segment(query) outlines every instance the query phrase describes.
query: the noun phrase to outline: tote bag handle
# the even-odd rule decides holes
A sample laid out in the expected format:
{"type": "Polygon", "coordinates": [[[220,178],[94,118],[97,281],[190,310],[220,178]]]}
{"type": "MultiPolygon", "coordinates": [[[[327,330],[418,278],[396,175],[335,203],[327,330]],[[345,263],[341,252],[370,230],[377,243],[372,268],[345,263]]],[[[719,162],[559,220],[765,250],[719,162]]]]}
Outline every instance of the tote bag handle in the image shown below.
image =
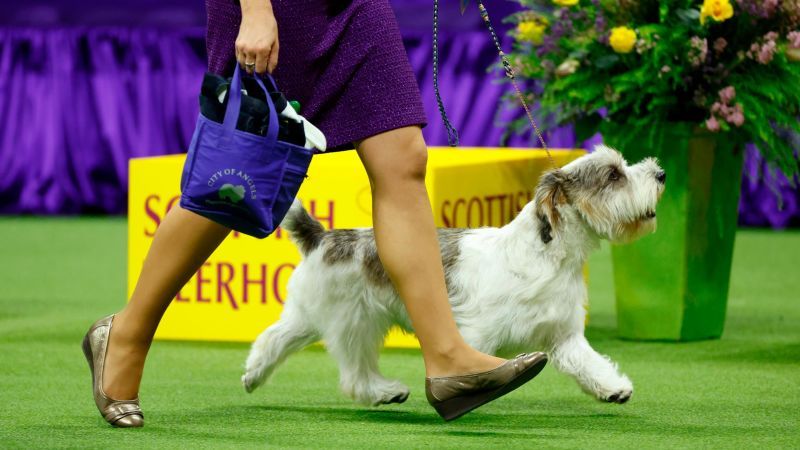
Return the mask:
{"type": "MultiPolygon", "coordinates": [[[[231,81],[228,96],[228,103],[223,122],[223,127],[227,136],[231,136],[235,131],[241,105],[241,78],[242,76],[239,64],[237,64],[231,81]]],[[[269,120],[267,132],[265,137],[267,145],[264,148],[273,148],[277,140],[279,127],[277,114],[275,106],[268,91],[260,77],[257,74],[254,78],[263,91],[268,105],[269,115],[269,120]]],[[[268,75],[271,85],[275,86],[274,80],[268,75]]]]}

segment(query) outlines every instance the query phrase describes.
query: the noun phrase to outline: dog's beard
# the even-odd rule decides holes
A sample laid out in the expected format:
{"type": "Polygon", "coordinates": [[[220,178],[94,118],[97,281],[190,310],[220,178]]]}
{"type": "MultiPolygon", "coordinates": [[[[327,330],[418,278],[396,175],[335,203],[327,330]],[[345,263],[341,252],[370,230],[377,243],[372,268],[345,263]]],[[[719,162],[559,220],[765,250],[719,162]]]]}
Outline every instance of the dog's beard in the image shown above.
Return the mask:
{"type": "MultiPolygon", "coordinates": [[[[588,228],[592,229],[600,238],[607,240],[614,244],[624,244],[629,243],[649,234],[654,233],[657,228],[657,220],[654,206],[651,208],[646,208],[643,212],[632,219],[628,218],[627,220],[600,216],[587,216],[585,212],[582,212],[581,217],[588,228]]],[[[592,211],[596,214],[596,210],[592,211]]]]}
{"type": "Polygon", "coordinates": [[[581,210],[579,215],[586,228],[592,230],[597,236],[614,244],[623,244],[632,242],[644,236],[655,232],[657,228],[657,221],[655,213],[655,206],[651,209],[646,209],[644,213],[631,220],[620,221],[613,218],[605,217],[601,215],[597,215],[598,211],[596,208],[589,208],[591,213],[595,216],[590,216],[588,212],[581,210]]]}
{"type": "Polygon", "coordinates": [[[663,190],[658,189],[642,203],[632,206],[629,210],[639,211],[633,218],[628,217],[620,220],[613,228],[612,236],[608,240],[615,244],[623,244],[632,242],[656,231],[657,227],[656,207],[661,197],[663,190]]]}
{"type": "Polygon", "coordinates": [[[644,216],[633,221],[621,225],[613,238],[609,239],[613,244],[625,244],[636,240],[644,236],[655,232],[657,228],[657,220],[654,215],[652,218],[644,216]]]}

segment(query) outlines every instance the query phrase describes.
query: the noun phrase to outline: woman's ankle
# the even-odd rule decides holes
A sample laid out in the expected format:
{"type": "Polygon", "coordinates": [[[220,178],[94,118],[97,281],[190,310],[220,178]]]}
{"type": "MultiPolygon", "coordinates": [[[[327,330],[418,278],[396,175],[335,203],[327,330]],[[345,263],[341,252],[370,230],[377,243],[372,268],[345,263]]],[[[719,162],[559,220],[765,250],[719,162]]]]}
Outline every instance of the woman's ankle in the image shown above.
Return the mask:
{"type": "Polygon", "coordinates": [[[425,351],[424,356],[426,371],[426,375],[430,377],[454,375],[461,375],[469,373],[475,373],[492,369],[503,363],[503,359],[482,353],[476,350],[465,343],[460,345],[444,346],[438,346],[431,351],[425,351]]]}
{"type": "Polygon", "coordinates": [[[130,330],[123,314],[117,314],[114,319],[109,337],[108,345],[103,373],[103,389],[109,397],[118,400],[133,399],[137,397],[145,361],[149,348],[149,341],[143,342],[136,332],[130,330]]]}
{"type": "Polygon", "coordinates": [[[125,314],[126,310],[115,315],[110,338],[114,345],[118,345],[124,347],[129,350],[137,349],[147,353],[152,342],[152,334],[135,323],[131,323],[127,315],[125,314]]]}
{"type": "Polygon", "coordinates": [[[109,397],[119,400],[133,399],[137,397],[147,352],[125,345],[115,345],[110,345],[106,357],[103,376],[103,389],[109,397]]]}

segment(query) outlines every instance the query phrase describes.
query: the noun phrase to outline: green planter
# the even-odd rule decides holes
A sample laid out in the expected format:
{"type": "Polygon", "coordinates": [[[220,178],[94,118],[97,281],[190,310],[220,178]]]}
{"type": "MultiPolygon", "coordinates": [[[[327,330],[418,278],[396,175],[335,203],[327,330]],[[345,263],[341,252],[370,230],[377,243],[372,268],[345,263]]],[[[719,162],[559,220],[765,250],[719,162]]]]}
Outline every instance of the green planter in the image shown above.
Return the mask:
{"type": "Polygon", "coordinates": [[[696,129],[691,124],[669,123],[659,129],[639,131],[623,130],[605,134],[606,143],[620,150],[631,164],[649,156],[656,156],[667,175],[666,189],[657,210],[658,231],[631,244],[616,246],[612,249],[619,333],[624,339],[686,341],[720,337],[724,326],[733,247],[736,230],[743,155],[740,147],[716,135],[696,129]]]}

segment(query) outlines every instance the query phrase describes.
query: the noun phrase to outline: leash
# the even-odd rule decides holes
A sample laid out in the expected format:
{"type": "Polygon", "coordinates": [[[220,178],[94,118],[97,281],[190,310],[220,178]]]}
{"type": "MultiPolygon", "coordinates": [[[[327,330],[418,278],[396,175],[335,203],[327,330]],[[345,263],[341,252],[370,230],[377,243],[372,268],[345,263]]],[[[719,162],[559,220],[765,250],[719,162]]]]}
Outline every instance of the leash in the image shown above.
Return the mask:
{"type": "MultiPolygon", "coordinates": [[[[516,94],[539,141],[546,153],[550,163],[554,169],[559,170],[559,166],[555,162],[539,128],[516,80],[516,75],[511,64],[503,50],[482,0],[477,1],[480,14],[490,33],[504,69],[504,74],[511,82],[515,90],[516,94]]],[[[438,23],[439,19],[438,8],[438,0],[434,0],[433,27],[433,78],[435,95],[441,116],[448,134],[448,142],[450,146],[458,146],[458,132],[450,122],[445,111],[439,90],[438,77],[438,23]]],[[[462,2],[462,13],[466,2],[462,2]]]]}
{"type": "Polygon", "coordinates": [[[438,9],[439,0],[434,0],[433,17],[433,82],[435,95],[439,111],[448,136],[448,144],[452,147],[458,146],[459,142],[458,132],[448,119],[441,97],[438,81],[438,24],[439,20],[438,9]]]}

